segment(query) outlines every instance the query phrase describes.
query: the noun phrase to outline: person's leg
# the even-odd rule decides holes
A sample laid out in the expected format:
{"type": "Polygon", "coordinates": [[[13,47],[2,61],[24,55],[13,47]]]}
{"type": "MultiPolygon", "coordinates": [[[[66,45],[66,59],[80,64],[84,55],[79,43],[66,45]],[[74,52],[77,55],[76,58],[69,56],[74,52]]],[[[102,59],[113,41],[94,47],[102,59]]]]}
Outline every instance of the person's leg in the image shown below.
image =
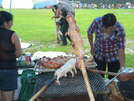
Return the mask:
{"type": "Polygon", "coordinates": [[[60,39],[62,39],[60,38],[64,36],[63,35],[61,31],[61,26],[59,24],[59,29],[60,39]]]}
{"type": "Polygon", "coordinates": [[[59,31],[60,35],[60,37],[63,37],[63,33],[62,35],[61,31],[59,31]]]}
{"type": "Polygon", "coordinates": [[[0,91],[0,101],[1,101],[1,89],[0,91]]]}
{"type": "Polygon", "coordinates": [[[61,26],[59,24],[59,34],[62,38],[63,36],[63,35],[61,31],[61,26]]]}
{"type": "MultiPolygon", "coordinates": [[[[120,68],[120,64],[119,61],[115,61],[115,62],[108,63],[108,70],[109,72],[113,72],[117,73],[120,68]]],[[[109,74],[108,79],[114,78],[113,77],[115,76],[110,76],[109,74]]]]}
{"type": "Polygon", "coordinates": [[[62,36],[60,36],[60,41],[63,41],[63,24],[60,29],[60,31],[62,34],[62,36]]]}
{"type": "Polygon", "coordinates": [[[56,30],[55,28],[56,32],[57,41],[55,42],[59,43],[60,42],[59,37],[60,36],[59,33],[59,27],[60,26],[56,25],[56,30]]]}
{"type": "Polygon", "coordinates": [[[1,91],[2,101],[13,101],[14,93],[14,91],[1,91]]]}
{"type": "Polygon", "coordinates": [[[65,36],[68,38],[70,42],[72,42],[70,36],[69,35],[65,36]]]}
{"type": "Polygon", "coordinates": [[[60,27],[62,26],[58,25],[57,26],[57,42],[60,43],[60,38],[59,40],[60,34],[60,27]]]}
{"type": "Polygon", "coordinates": [[[65,35],[68,30],[68,26],[69,28],[68,23],[66,20],[63,25],[63,34],[62,32],[63,36],[63,45],[67,45],[66,35],[65,37],[65,35]]]}
{"type": "MultiPolygon", "coordinates": [[[[71,39],[69,35],[66,35],[66,36],[71,43],[71,39]]],[[[67,24],[67,25],[69,29],[68,21],[67,24]]],[[[68,32],[68,29],[65,31],[68,32]]],[[[65,34],[66,34],[66,33],[65,32],[65,34]]]]}
{"type": "MultiPolygon", "coordinates": [[[[99,70],[106,71],[106,64],[105,59],[102,61],[99,60],[94,57],[94,59],[97,65],[96,68],[99,70]]],[[[101,75],[104,79],[104,74],[102,74],[101,75]]]]}

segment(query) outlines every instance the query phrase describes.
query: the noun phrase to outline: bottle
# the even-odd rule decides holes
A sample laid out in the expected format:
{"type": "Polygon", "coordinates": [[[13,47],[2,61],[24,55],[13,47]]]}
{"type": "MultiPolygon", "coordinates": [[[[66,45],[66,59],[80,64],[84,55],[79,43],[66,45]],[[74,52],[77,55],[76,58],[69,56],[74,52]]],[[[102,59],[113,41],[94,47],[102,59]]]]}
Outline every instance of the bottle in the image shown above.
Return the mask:
{"type": "Polygon", "coordinates": [[[27,65],[31,65],[31,53],[30,52],[26,52],[25,55],[25,61],[27,65]]]}

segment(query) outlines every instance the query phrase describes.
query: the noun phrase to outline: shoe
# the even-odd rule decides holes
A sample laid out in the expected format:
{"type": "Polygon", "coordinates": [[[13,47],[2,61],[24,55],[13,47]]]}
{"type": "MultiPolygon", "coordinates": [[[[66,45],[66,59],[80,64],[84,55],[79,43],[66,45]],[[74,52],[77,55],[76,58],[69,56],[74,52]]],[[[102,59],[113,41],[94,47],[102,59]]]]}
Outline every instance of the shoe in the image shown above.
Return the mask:
{"type": "Polygon", "coordinates": [[[66,44],[60,44],[63,46],[68,45],[66,44]]]}

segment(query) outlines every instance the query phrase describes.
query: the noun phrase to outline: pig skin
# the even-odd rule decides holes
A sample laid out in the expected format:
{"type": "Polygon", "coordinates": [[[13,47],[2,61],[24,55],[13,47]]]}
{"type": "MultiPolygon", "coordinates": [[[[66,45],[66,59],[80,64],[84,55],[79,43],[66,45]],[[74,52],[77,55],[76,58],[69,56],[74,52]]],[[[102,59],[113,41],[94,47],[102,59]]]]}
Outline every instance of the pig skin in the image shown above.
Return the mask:
{"type": "Polygon", "coordinates": [[[82,59],[84,57],[85,53],[83,48],[82,39],[80,34],[80,30],[78,26],[77,27],[76,22],[74,18],[70,12],[69,12],[67,17],[66,18],[67,21],[69,25],[69,31],[65,34],[68,35],[69,35],[71,39],[72,43],[72,47],[73,47],[72,53],[75,54],[76,57],[78,57],[78,59],[82,59]]]}

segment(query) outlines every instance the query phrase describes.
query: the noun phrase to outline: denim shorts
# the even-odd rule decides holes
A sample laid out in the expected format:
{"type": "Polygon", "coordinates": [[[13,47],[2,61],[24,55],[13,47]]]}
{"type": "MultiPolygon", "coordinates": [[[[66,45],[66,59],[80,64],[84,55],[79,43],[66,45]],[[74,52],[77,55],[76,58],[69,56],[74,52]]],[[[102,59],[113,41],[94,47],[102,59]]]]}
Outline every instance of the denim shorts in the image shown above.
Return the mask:
{"type": "Polygon", "coordinates": [[[0,90],[5,91],[12,91],[16,89],[17,89],[17,70],[15,69],[11,70],[0,70],[0,90]]]}

